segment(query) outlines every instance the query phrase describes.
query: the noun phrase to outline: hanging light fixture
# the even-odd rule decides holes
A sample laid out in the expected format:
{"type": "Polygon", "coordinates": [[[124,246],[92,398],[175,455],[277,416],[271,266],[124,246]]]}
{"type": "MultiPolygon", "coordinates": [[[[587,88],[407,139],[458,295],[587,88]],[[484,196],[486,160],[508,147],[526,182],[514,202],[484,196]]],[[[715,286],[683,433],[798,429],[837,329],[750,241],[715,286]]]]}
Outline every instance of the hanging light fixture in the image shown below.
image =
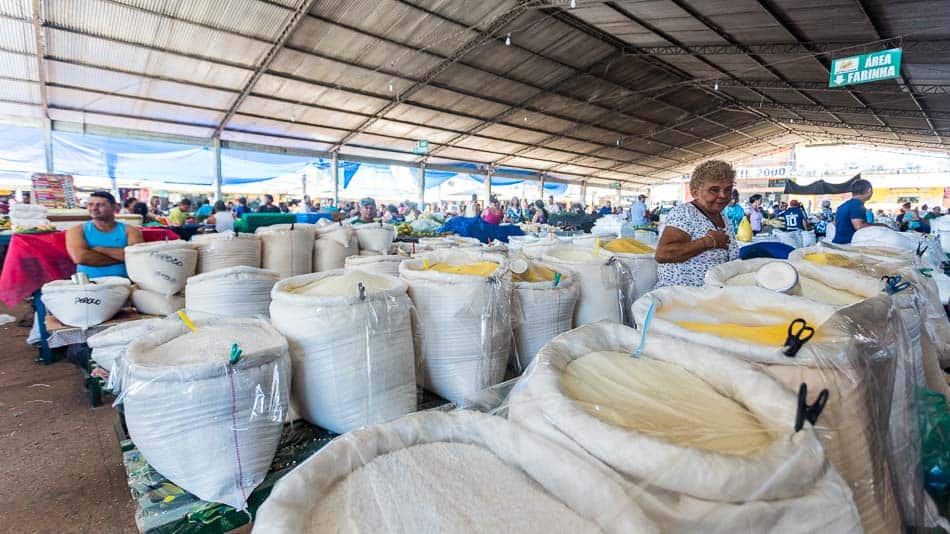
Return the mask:
{"type": "Polygon", "coordinates": [[[570,0],[570,8],[572,9],[576,8],[576,0],[570,0]]]}
{"type": "Polygon", "coordinates": [[[394,92],[394,84],[392,80],[390,80],[388,84],[388,89],[390,93],[394,92]]]}
{"type": "Polygon", "coordinates": [[[719,85],[717,80],[714,85],[714,90],[717,91],[719,90],[719,85]]]}
{"type": "Polygon", "coordinates": [[[505,44],[506,46],[510,46],[511,44],[511,33],[509,32],[506,37],[505,44]]]}

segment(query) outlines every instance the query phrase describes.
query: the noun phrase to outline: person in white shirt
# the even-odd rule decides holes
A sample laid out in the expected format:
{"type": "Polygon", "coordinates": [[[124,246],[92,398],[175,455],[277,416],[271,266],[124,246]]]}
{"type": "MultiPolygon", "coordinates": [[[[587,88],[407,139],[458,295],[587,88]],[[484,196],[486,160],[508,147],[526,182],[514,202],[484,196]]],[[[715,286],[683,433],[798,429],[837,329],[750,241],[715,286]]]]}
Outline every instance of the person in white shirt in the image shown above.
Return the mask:
{"type": "Polygon", "coordinates": [[[480,210],[478,203],[476,194],[472,194],[471,201],[466,204],[465,211],[463,215],[465,217],[471,218],[480,216],[480,210]]]}
{"type": "Polygon", "coordinates": [[[206,221],[207,224],[214,224],[217,232],[221,233],[233,230],[235,220],[233,214],[223,201],[219,200],[214,203],[214,214],[209,217],[206,221]]]}
{"type": "Polygon", "coordinates": [[[553,195],[548,196],[548,201],[545,207],[546,211],[550,214],[560,213],[561,210],[559,205],[554,201],[553,195]]]}
{"type": "Polygon", "coordinates": [[[647,218],[647,208],[645,203],[646,197],[645,195],[639,195],[637,201],[633,202],[630,209],[631,217],[631,222],[633,226],[645,226],[649,224],[649,220],[647,218]]]}

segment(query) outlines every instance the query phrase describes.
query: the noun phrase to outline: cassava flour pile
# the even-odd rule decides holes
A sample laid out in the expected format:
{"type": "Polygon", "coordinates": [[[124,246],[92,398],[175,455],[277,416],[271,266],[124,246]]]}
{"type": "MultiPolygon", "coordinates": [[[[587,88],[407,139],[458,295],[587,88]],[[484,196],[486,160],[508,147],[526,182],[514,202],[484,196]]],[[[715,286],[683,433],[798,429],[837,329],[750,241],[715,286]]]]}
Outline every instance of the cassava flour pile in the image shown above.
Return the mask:
{"type": "Polygon", "coordinates": [[[327,532],[345,533],[396,532],[508,532],[548,534],[552,532],[591,533],[600,532],[599,528],[547,494],[539,485],[517,469],[504,463],[488,451],[476,445],[440,442],[413,446],[378,457],[334,486],[313,511],[312,524],[327,532]],[[393,527],[398,517],[399,529],[393,527]]]}
{"type": "Polygon", "coordinates": [[[670,363],[650,358],[635,358],[626,353],[603,351],[583,356],[569,363],[561,380],[565,393],[577,401],[591,415],[611,424],[624,427],[680,445],[740,456],[751,457],[768,447],[777,436],[744,406],[717,391],[709,384],[688,371],[670,363]]]}
{"type": "Polygon", "coordinates": [[[513,533],[595,532],[649,534],[658,531],[637,506],[632,503],[615,475],[500,417],[466,410],[447,412],[420,412],[383,424],[361,428],[334,440],[279,481],[259,510],[254,524],[254,534],[319,532],[350,533],[414,533],[419,532],[469,534],[486,532],[513,533]]]}

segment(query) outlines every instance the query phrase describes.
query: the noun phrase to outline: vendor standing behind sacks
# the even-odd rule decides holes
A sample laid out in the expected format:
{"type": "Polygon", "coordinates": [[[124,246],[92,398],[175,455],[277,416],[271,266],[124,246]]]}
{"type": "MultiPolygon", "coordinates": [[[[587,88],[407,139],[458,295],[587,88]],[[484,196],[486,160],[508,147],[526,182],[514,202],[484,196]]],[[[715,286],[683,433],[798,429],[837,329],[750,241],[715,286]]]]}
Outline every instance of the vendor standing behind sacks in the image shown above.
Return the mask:
{"type": "Polygon", "coordinates": [[[732,198],[735,178],[735,171],[726,161],[712,160],[701,164],[693,171],[689,186],[694,200],[674,207],[667,215],[654,256],[658,264],[658,287],[673,286],[702,286],[708,269],[716,265],[738,259],[738,246],[731,226],[724,219],[722,212],[732,198]]]}
{"type": "Polygon", "coordinates": [[[856,231],[869,226],[884,226],[886,225],[869,223],[867,219],[865,203],[873,194],[872,184],[868,180],[860,179],[852,183],[852,198],[839,206],[835,214],[835,235],[833,240],[834,244],[850,244],[856,231]]]}
{"type": "Polygon", "coordinates": [[[115,221],[116,201],[110,193],[103,191],[93,192],[87,203],[87,208],[92,220],[68,229],[66,233],[66,245],[68,253],[77,266],[77,271],[86,274],[90,278],[109,276],[127,277],[125,263],[124,247],[144,242],[141,231],[136,227],[115,221]]]}

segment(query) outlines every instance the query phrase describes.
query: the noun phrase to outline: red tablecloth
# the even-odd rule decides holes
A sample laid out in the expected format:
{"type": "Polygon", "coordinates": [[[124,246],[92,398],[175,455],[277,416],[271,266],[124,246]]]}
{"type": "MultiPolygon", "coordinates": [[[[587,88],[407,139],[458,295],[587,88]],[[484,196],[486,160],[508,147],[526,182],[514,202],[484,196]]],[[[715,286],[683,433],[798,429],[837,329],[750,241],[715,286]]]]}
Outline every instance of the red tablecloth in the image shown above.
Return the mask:
{"type": "MultiPolygon", "coordinates": [[[[0,301],[12,307],[50,281],[69,278],[76,271],[76,267],[67,253],[65,241],[65,231],[43,234],[14,234],[11,239],[0,276],[0,301]]],[[[145,241],[178,240],[178,235],[166,228],[141,228],[145,241]]]]}

